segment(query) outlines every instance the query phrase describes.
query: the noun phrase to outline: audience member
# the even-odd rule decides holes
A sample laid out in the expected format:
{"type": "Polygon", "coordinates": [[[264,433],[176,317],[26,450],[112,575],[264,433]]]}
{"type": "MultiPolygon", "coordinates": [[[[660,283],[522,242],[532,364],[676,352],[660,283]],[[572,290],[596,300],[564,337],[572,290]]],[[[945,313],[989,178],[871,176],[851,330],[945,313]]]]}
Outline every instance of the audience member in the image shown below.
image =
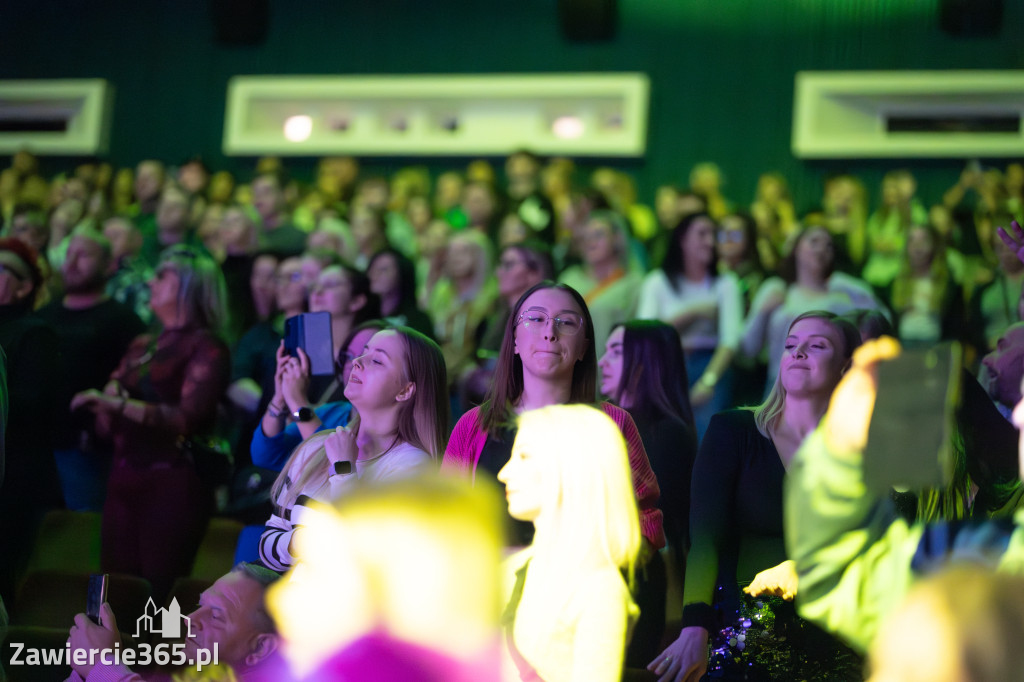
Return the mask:
{"type": "Polygon", "coordinates": [[[555,682],[578,680],[604,680],[610,682],[621,679],[625,647],[639,613],[630,592],[635,569],[640,562],[641,536],[636,513],[636,500],[630,486],[630,466],[626,444],[617,424],[604,412],[584,405],[553,405],[525,412],[518,417],[518,430],[509,460],[497,475],[505,485],[509,514],[537,528],[530,546],[507,559],[507,583],[513,586],[503,621],[510,664],[505,678],[540,679],[555,682]]]}
{"type": "Polygon", "coordinates": [[[62,501],[52,442],[56,414],[59,365],[59,342],[55,330],[33,311],[36,296],[43,284],[36,253],[20,241],[4,237],[0,241],[0,345],[7,357],[7,387],[10,409],[6,432],[6,470],[4,483],[0,493],[0,557],[0,599],[9,604],[13,603],[15,585],[27,562],[33,538],[46,510],[62,506],[62,501]]]}
{"type": "Polygon", "coordinates": [[[381,316],[391,324],[398,326],[408,326],[432,338],[434,334],[434,327],[429,317],[418,307],[416,292],[416,275],[414,263],[399,251],[390,248],[379,252],[370,259],[366,272],[370,282],[370,290],[379,297],[381,308],[381,316]]]}
{"type": "Polygon", "coordinates": [[[56,460],[66,507],[73,510],[101,511],[103,505],[110,464],[110,453],[105,443],[98,442],[90,420],[84,414],[69,411],[72,399],[77,393],[91,388],[101,389],[134,338],[145,330],[145,325],[130,308],[110,298],[104,293],[112,256],[110,244],[103,235],[91,228],[79,226],[72,235],[61,272],[65,297],[46,305],[38,314],[56,330],[59,341],[60,359],[57,377],[57,417],[52,427],[56,460]]]}
{"type": "Polygon", "coordinates": [[[262,229],[259,236],[259,248],[275,253],[282,257],[296,256],[302,253],[305,245],[306,235],[290,222],[284,190],[285,182],[282,173],[269,172],[259,174],[252,183],[252,203],[262,222],[262,229]]]}
{"type": "Polygon", "coordinates": [[[709,669],[708,646],[711,642],[711,672],[726,677],[742,673],[757,679],[845,679],[860,665],[854,656],[842,656],[843,647],[823,633],[798,621],[791,603],[797,592],[796,574],[783,545],[783,481],[802,439],[816,427],[861,338],[852,324],[829,313],[817,311],[798,316],[789,327],[779,373],[768,399],[757,408],[726,411],[714,416],[694,463],[690,516],[691,548],[687,559],[682,630],[677,640],[648,666],[663,681],[697,680],[709,669]],[[738,647],[736,632],[745,636],[738,647]]]}
{"type": "MultiPolygon", "coordinates": [[[[188,614],[191,636],[185,637],[183,653],[192,662],[199,658],[199,650],[205,650],[210,657],[215,649],[219,660],[216,664],[197,669],[190,666],[181,671],[187,680],[193,675],[201,679],[263,680],[277,653],[281,642],[276,627],[265,606],[265,598],[269,587],[279,579],[279,574],[256,564],[240,563],[201,593],[196,609],[188,614]]],[[[144,678],[122,664],[104,664],[99,654],[104,649],[111,651],[122,642],[115,615],[109,604],[105,602],[100,606],[100,623],[95,623],[84,614],[78,614],[70,630],[69,646],[72,662],[78,651],[91,652],[77,657],[84,663],[74,663],[68,682],[84,682],[89,680],[116,679],[125,682],[145,682],[144,678]]],[[[107,654],[108,661],[114,657],[107,654]]]]}
{"type": "Polygon", "coordinates": [[[229,349],[217,335],[224,321],[225,287],[219,268],[210,257],[179,247],[165,250],[150,286],[152,291],[150,305],[163,330],[135,338],[103,390],[89,389],[76,395],[70,408],[95,412],[97,432],[113,440],[113,463],[103,514],[101,563],[104,571],[129,573],[147,578],[160,601],[168,592],[175,577],[187,575],[214,503],[208,481],[201,479],[187,449],[182,448],[182,438],[200,437],[214,427],[216,408],[227,387],[230,369],[229,349]]]}
{"type": "Polygon", "coordinates": [[[380,331],[372,337],[361,355],[353,360],[352,371],[346,382],[345,395],[357,413],[347,426],[310,437],[294,451],[275,482],[271,493],[275,511],[260,542],[260,558],[267,565],[278,570],[293,566],[295,559],[295,535],[301,535],[304,518],[311,513],[310,500],[333,502],[360,484],[413,475],[425,468],[443,451],[448,425],[445,366],[439,347],[428,338],[408,328],[380,331]]]}

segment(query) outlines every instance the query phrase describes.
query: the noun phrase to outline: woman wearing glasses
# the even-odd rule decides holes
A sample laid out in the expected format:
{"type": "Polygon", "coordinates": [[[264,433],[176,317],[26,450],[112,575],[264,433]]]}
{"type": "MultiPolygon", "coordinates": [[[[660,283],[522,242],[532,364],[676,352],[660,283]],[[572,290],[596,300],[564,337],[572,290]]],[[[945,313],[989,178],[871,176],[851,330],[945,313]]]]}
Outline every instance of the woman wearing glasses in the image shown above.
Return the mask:
{"type": "Polygon", "coordinates": [[[77,394],[71,404],[72,409],[85,408],[96,413],[97,431],[113,440],[113,462],[103,514],[101,563],[104,571],[140,575],[152,582],[154,598],[162,601],[176,576],[187,575],[213,506],[212,489],[202,480],[188,454],[179,447],[180,439],[207,433],[213,426],[218,404],[228,384],[230,368],[228,349],[220,337],[225,318],[225,283],[219,268],[211,258],[183,247],[166,249],[150,283],[150,305],[163,330],[157,335],[142,335],[134,340],[103,391],[93,389],[77,394]]]}
{"type": "MultiPolygon", "coordinates": [[[[597,372],[593,325],[585,303],[579,293],[569,286],[546,281],[534,286],[521,296],[508,320],[492,386],[483,405],[472,409],[459,420],[451,436],[442,463],[442,469],[473,478],[496,480],[498,472],[509,461],[516,432],[515,421],[520,413],[550,405],[595,402],[597,372]]],[[[661,512],[655,507],[660,491],[635,425],[627,412],[604,401],[599,406],[619,427],[627,443],[634,488],[640,510],[640,528],[651,549],[665,546],[661,512]]],[[[510,545],[527,546],[532,538],[532,524],[521,522],[511,530],[510,545]]],[[[567,423],[564,428],[572,429],[574,425],[567,423]]]]}

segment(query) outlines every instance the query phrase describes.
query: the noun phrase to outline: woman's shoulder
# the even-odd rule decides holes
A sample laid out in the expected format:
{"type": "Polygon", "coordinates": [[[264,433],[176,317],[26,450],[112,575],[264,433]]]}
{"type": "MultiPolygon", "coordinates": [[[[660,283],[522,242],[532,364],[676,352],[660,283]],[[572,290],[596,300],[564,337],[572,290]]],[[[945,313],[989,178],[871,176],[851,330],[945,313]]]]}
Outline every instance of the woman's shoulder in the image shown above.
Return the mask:
{"type": "Polygon", "coordinates": [[[753,410],[746,408],[736,408],[716,413],[711,417],[707,433],[711,433],[712,428],[723,431],[732,432],[752,429],[756,431],[757,429],[753,410]]]}

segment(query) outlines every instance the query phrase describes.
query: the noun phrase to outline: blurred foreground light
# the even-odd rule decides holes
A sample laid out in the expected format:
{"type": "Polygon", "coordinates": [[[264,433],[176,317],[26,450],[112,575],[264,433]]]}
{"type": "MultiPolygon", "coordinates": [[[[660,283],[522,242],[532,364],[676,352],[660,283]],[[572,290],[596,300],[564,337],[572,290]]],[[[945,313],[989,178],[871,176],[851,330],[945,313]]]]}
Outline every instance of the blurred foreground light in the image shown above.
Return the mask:
{"type": "Polygon", "coordinates": [[[563,116],[554,120],[552,124],[552,131],[556,137],[564,139],[576,139],[581,137],[584,133],[584,126],[582,120],[575,116],[563,116]]]}
{"type": "Polygon", "coordinates": [[[311,135],[313,126],[312,117],[305,115],[296,115],[286,119],[284,123],[284,135],[286,139],[292,142],[299,142],[307,140],[311,135]]]}

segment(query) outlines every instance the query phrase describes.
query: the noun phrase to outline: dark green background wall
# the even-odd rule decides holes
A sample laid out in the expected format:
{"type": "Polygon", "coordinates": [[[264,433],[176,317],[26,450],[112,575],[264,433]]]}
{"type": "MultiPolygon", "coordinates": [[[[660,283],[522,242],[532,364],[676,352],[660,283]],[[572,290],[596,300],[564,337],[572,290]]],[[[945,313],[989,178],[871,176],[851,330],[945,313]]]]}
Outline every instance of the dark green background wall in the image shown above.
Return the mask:
{"type": "MultiPolygon", "coordinates": [[[[340,0],[333,2],[271,0],[270,32],[266,44],[252,49],[216,46],[208,3],[202,0],[147,1],[131,0],[7,0],[0,4],[0,78],[104,77],[117,87],[110,158],[120,165],[155,156],[172,162],[200,152],[215,166],[238,170],[251,167],[251,159],[225,159],[220,149],[227,80],[235,74],[310,74],[543,72],[548,71],[645,71],[652,81],[648,155],[644,160],[615,162],[635,175],[646,201],[659,182],[682,181],[694,162],[711,159],[721,164],[728,178],[728,195],[748,202],[759,172],[778,169],[790,178],[799,207],[813,203],[820,194],[822,173],[847,168],[861,175],[874,191],[884,170],[909,165],[917,169],[925,200],[936,200],[944,187],[955,179],[961,162],[916,160],[801,162],[790,155],[793,78],[797,70],[866,69],[1014,69],[1024,67],[1020,29],[1024,26],[1023,0],[1008,0],[1001,33],[990,39],[951,38],[939,30],[937,0],[620,0],[617,38],[602,44],[569,44],[560,36],[554,0],[340,0]]],[[[408,159],[364,160],[364,166],[389,172],[408,159]]],[[[457,166],[457,161],[436,158],[429,165],[438,169],[457,166]]],[[[306,159],[291,163],[302,173],[313,161],[306,159]]],[[[47,168],[60,169],[68,160],[53,159],[47,168]]]]}

